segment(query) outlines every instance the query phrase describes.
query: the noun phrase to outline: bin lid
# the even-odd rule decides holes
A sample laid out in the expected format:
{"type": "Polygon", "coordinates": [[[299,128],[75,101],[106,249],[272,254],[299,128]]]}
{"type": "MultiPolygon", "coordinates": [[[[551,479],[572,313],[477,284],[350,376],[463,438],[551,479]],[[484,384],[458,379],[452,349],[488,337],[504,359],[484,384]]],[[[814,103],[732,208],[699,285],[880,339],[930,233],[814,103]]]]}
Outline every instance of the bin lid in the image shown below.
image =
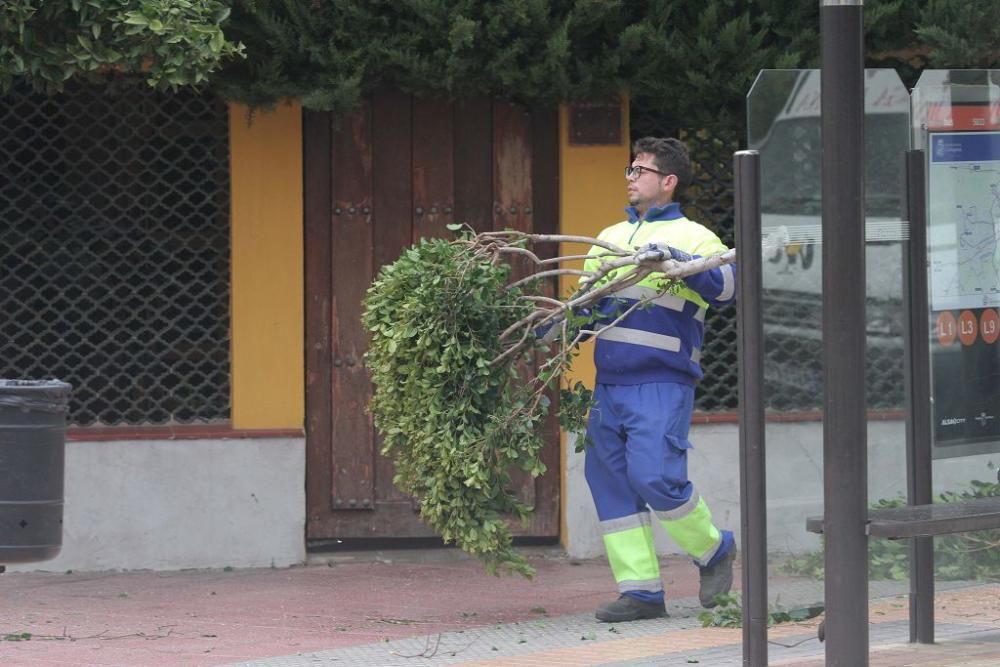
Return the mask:
{"type": "Polygon", "coordinates": [[[55,379],[43,380],[0,379],[0,407],[11,407],[29,411],[37,411],[61,413],[66,413],[69,395],[72,388],[70,384],[55,379]]]}

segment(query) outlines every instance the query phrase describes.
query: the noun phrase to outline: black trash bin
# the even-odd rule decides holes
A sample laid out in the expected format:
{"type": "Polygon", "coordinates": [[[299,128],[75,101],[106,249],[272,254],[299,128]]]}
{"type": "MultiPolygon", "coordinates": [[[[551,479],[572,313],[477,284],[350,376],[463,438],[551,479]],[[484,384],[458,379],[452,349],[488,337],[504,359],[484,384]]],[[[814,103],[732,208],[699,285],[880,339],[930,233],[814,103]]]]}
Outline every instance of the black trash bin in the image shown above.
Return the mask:
{"type": "Polygon", "coordinates": [[[0,565],[37,562],[54,558],[62,548],[62,532],[65,435],[68,399],[71,388],[69,384],[55,380],[0,380],[0,565]]]}

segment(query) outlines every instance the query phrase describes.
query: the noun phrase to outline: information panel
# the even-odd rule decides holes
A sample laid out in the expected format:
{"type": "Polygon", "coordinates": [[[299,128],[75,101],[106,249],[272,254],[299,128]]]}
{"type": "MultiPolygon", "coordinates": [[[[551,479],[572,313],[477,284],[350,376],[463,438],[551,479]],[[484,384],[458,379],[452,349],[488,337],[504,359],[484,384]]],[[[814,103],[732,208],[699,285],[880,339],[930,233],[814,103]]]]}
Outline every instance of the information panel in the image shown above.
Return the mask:
{"type": "MultiPolygon", "coordinates": [[[[933,338],[931,342],[935,449],[964,451],[992,451],[1000,441],[1000,279],[1000,131],[929,132],[928,139],[928,266],[933,338]]],[[[937,451],[935,456],[950,455],[945,451],[937,451]]]]}

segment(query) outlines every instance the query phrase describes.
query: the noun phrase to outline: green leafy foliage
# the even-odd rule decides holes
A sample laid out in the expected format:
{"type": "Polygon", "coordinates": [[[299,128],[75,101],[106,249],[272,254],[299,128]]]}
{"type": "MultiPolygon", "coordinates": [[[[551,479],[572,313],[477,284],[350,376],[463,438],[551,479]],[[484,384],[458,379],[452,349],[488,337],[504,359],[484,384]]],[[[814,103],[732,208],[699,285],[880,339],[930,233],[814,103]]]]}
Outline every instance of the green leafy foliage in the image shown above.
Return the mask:
{"type": "MultiPolygon", "coordinates": [[[[794,48],[774,29],[783,18],[767,14],[755,3],[747,3],[736,0],[709,0],[700,2],[651,2],[646,13],[635,7],[634,39],[638,48],[638,58],[625,60],[627,89],[638,108],[659,110],[663,127],[708,129],[714,131],[721,127],[741,127],[743,122],[746,95],[761,68],[784,68],[805,66],[813,55],[794,48]]],[[[803,30],[788,30],[788,34],[800,34],[803,30]]]]}
{"type": "Polygon", "coordinates": [[[95,78],[113,73],[125,73],[141,77],[154,87],[167,88],[201,83],[227,59],[242,54],[243,46],[225,39],[221,26],[229,14],[229,8],[220,0],[5,0],[0,6],[0,91],[9,91],[16,77],[24,79],[37,90],[51,92],[61,91],[65,81],[76,76],[95,78]]]}
{"type": "Polygon", "coordinates": [[[308,108],[343,111],[353,108],[363,95],[384,85],[396,86],[410,92],[459,97],[487,95],[538,105],[578,99],[613,99],[623,93],[666,101],[662,110],[673,120],[714,115],[723,120],[741,114],[744,95],[761,67],[798,67],[815,58],[818,29],[787,25],[789,15],[812,21],[817,13],[770,14],[753,3],[725,0],[690,1],[552,0],[344,0],[336,3],[301,0],[236,0],[231,24],[234,36],[248,45],[248,60],[231,64],[220,76],[220,86],[226,96],[253,104],[271,104],[284,97],[298,96],[308,108]]]}
{"type": "MultiPolygon", "coordinates": [[[[416,93],[456,97],[488,95],[539,105],[581,99],[613,99],[625,92],[641,107],[659,109],[664,127],[709,129],[742,124],[746,94],[761,68],[818,67],[820,38],[820,4],[789,0],[599,0],[342,0],[334,3],[311,0],[235,0],[230,27],[235,37],[248,45],[248,60],[233,62],[218,79],[225,96],[257,105],[269,105],[284,97],[300,97],[307,108],[343,111],[353,108],[364,95],[385,85],[416,93]]],[[[863,8],[868,66],[897,67],[910,84],[925,65],[983,67],[997,64],[997,4],[960,0],[869,0],[863,8]]]]}
{"type": "Polygon", "coordinates": [[[776,610],[769,613],[768,620],[770,625],[792,622],[802,622],[821,615],[824,611],[824,607],[818,604],[805,607],[800,607],[786,610],[782,609],[776,610]]]}
{"type": "Polygon", "coordinates": [[[586,417],[593,403],[593,392],[582,383],[577,381],[572,389],[561,388],[558,418],[560,426],[564,431],[577,435],[575,449],[577,453],[584,451],[587,442],[584,436],[586,417]]]}
{"type": "MultiPolygon", "coordinates": [[[[428,239],[406,250],[397,261],[384,267],[367,293],[363,323],[371,335],[367,362],[375,389],[370,408],[383,439],[383,450],[396,466],[396,486],[419,499],[421,518],[446,541],[480,558],[492,574],[500,569],[530,576],[533,568],[513,548],[508,518],[526,520],[532,510],[511,492],[511,469],[521,469],[535,478],[546,470],[539,456],[543,443],[539,430],[550,403],[542,389],[559,379],[555,368],[527,382],[520,371],[518,354],[493,364],[504,350],[500,334],[532,310],[531,302],[521,299],[521,289],[507,289],[511,266],[469,253],[466,244],[428,239]]],[[[580,429],[570,421],[582,418],[586,402],[585,387],[563,392],[573,413],[565,417],[568,426],[580,429]]]]}
{"type": "MultiPolygon", "coordinates": [[[[796,0],[563,0],[231,0],[7,0],[0,7],[0,85],[9,88],[13,77],[26,77],[38,90],[58,90],[68,77],[111,71],[133,73],[160,87],[202,83],[209,74],[225,98],[265,107],[287,97],[299,97],[307,108],[344,112],[354,108],[368,93],[389,85],[414,93],[449,97],[494,96],[531,104],[630,96],[639,107],[660,110],[663,127],[710,130],[742,125],[746,93],[761,68],[816,67],[819,61],[820,5],[796,0]]],[[[910,85],[923,67],[996,67],[1000,62],[1000,5],[962,0],[868,0],[864,8],[867,65],[896,68],[910,85]]]]}
{"type": "Polygon", "coordinates": [[[930,60],[933,66],[944,68],[991,68],[1000,66],[1000,4],[993,2],[964,2],[956,0],[928,0],[924,5],[916,35],[931,48],[930,60]]]}
{"type": "Polygon", "coordinates": [[[715,596],[716,605],[713,609],[700,612],[698,618],[703,627],[717,627],[736,628],[742,626],[742,611],[739,597],[734,592],[715,596]]]}
{"type": "MultiPolygon", "coordinates": [[[[934,553],[935,575],[940,580],[975,580],[1000,581],[1000,530],[985,530],[972,532],[938,536],[934,538],[934,553]]],[[[873,580],[902,580],[909,577],[909,540],[870,539],[869,544],[869,578],[873,580]]],[[[783,565],[783,571],[818,578],[824,577],[824,555],[821,551],[790,557],[783,565]]],[[[973,480],[965,491],[940,493],[938,502],[957,502],[978,498],[1000,496],[1000,483],[973,480]]],[[[905,498],[898,497],[890,499],[881,499],[871,505],[872,509],[892,508],[906,506],[905,498]]]]}
{"type": "MultiPolygon", "coordinates": [[[[715,599],[717,606],[712,609],[699,613],[698,617],[703,627],[713,627],[736,628],[742,627],[742,610],[740,597],[734,593],[719,594],[715,599]]],[[[824,609],[823,605],[813,605],[805,607],[799,607],[791,609],[776,608],[768,613],[768,625],[774,625],[791,622],[801,622],[818,616],[823,613],[824,609]]]]}
{"type": "Polygon", "coordinates": [[[619,88],[620,53],[617,36],[627,28],[627,4],[622,0],[553,3],[549,0],[356,0],[321,2],[284,0],[236,0],[232,25],[238,38],[248,45],[249,60],[227,69],[219,84],[225,95],[253,104],[270,104],[285,96],[299,97],[308,108],[343,111],[354,107],[363,95],[386,84],[411,92],[457,96],[489,95],[536,102],[554,102],[575,97],[606,96],[619,88]]]}

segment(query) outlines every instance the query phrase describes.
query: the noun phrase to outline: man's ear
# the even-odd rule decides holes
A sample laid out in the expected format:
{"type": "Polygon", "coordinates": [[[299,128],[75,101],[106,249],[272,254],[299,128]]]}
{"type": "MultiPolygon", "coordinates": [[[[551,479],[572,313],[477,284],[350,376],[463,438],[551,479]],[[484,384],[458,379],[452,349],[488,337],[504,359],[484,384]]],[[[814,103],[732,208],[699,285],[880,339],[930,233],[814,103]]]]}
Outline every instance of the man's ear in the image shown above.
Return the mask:
{"type": "Polygon", "coordinates": [[[678,177],[674,174],[669,174],[663,178],[662,189],[665,191],[673,192],[677,186],[678,182],[678,177]]]}

